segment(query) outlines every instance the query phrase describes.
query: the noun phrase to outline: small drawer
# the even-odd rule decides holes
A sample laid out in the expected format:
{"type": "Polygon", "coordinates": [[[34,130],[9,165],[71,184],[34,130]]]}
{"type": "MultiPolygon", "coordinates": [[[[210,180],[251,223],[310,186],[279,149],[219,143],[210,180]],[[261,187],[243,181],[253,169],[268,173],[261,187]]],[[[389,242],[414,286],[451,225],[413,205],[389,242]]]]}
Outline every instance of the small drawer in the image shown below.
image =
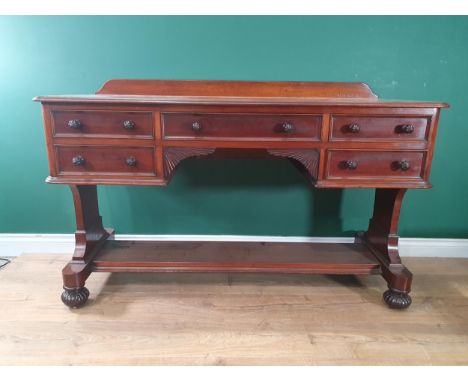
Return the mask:
{"type": "Polygon", "coordinates": [[[424,152],[402,152],[368,151],[369,152],[345,150],[329,150],[328,155],[326,177],[330,179],[367,178],[421,178],[424,156],[424,152]]]}
{"type": "Polygon", "coordinates": [[[423,140],[427,139],[427,131],[430,117],[403,117],[367,116],[341,116],[332,116],[331,127],[330,140],[334,141],[353,140],[423,140]]]}
{"type": "Polygon", "coordinates": [[[149,147],[112,147],[68,146],[56,146],[56,164],[59,175],[76,174],[126,174],[155,175],[154,156],[154,149],[149,147]]]}
{"type": "Polygon", "coordinates": [[[153,135],[152,113],[146,112],[131,112],[109,111],[67,111],[52,111],[53,130],[54,136],[63,136],[90,135],[112,137],[125,137],[132,136],[136,138],[141,137],[146,137],[151,138],[153,135]]]}
{"type": "Polygon", "coordinates": [[[162,115],[163,133],[165,138],[174,139],[220,139],[239,140],[254,139],[277,140],[319,140],[322,120],[321,116],[317,115],[271,115],[249,114],[180,114],[166,113],[162,115]]]}

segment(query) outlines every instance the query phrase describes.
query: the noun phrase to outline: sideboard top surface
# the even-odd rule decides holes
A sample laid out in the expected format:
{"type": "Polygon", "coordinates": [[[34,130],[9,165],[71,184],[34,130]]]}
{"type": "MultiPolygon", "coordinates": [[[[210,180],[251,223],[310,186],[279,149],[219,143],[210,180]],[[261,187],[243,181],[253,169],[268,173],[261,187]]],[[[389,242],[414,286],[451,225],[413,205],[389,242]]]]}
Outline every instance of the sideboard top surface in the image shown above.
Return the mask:
{"type": "Polygon", "coordinates": [[[85,95],[38,96],[33,100],[45,103],[103,103],[107,104],[118,103],[145,104],[204,104],[227,105],[315,105],[391,107],[411,107],[444,108],[450,106],[446,103],[440,102],[379,100],[367,84],[354,82],[266,82],[232,81],[170,80],[114,79],[106,82],[95,94],[85,95]]]}

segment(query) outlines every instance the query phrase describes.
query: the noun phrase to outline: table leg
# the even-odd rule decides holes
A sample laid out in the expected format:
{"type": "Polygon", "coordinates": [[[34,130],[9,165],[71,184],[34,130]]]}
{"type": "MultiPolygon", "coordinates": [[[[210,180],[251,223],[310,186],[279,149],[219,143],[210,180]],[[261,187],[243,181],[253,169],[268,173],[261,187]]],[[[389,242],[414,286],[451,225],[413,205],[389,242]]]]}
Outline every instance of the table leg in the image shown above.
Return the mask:
{"type": "Polygon", "coordinates": [[[409,293],[411,289],[412,273],[402,264],[398,250],[398,243],[399,237],[397,234],[400,211],[403,198],[407,189],[376,189],[373,215],[370,221],[368,229],[361,238],[371,249],[381,264],[382,270],[382,275],[387,282],[389,288],[383,295],[384,300],[390,308],[400,309],[404,309],[409,307],[412,301],[409,293]]]}
{"type": "Polygon", "coordinates": [[[99,211],[97,193],[97,187],[94,185],[70,185],[74,201],[77,229],[75,233],[75,249],[72,260],[65,266],[62,272],[64,288],[61,298],[64,304],[72,308],[78,308],[85,304],[89,296],[89,290],[84,286],[86,280],[91,272],[91,262],[101,246],[113,231],[104,229],[99,211]]]}

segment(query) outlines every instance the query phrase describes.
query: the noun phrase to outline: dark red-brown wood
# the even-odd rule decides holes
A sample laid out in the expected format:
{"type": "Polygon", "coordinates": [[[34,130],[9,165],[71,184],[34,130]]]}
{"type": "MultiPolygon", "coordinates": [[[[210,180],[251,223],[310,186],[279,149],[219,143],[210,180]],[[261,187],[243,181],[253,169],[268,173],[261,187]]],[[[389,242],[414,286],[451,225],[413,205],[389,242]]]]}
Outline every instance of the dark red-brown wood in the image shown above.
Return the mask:
{"type": "Polygon", "coordinates": [[[384,295],[384,299],[391,307],[403,309],[408,307],[411,303],[411,299],[409,295],[411,288],[412,278],[412,274],[402,263],[398,251],[398,224],[403,198],[407,190],[405,189],[377,189],[375,193],[374,209],[373,214],[366,232],[358,236],[357,242],[364,242],[372,251],[381,264],[383,278],[388,282],[389,289],[384,295]]]}
{"type": "Polygon", "coordinates": [[[122,174],[151,175],[155,174],[154,157],[154,148],[132,147],[86,146],[56,146],[57,164],[57,171],[59,175],[78,174],[84,173],[89,174],[122,174]]]}
{"type": "Polygon", "coordinates": [[[351,116],[334,115],[332,118],[332,127],[330,137],[330,141],[345,140],[368,140],[373,141],[386,140],[392,140],[396,141],[403,140],[423,140],[427,139],[427,128],[430,121],[430,117],[412,117],[378,116],[369,116],[349,115],[351,116]]]}
{"type": "Polygon", "coordinates": [[[136,272],[142,271],[165,272],[173,271],[182,272],[188,271],[255,272],[329,274],[347,274],[351,269],[354,274],[363,274],[380,273],[379,263],[374,257],[369,249],[364,244],[337,244],[333,243],[313,244],[295,243],[211,242],[148,242],[112,241],[107,242],[97,257],[93,260],[93,270],[119,272],[127,271],[136,272]]]}
{"type": "Polygon", "coordinates": [[[52,127],[54,136],[84,136],[121,137],[153,138],[153,117],[151,112],[143,112],[121,111],[116,112],[107,110],[56,110],[51,113],[52,119],[52,127]]]}
{"type": "Polygon", "coordinates": [[[430,188],[429,178],[440,110],[449,105],[439,102],[380,101],[365,83],[206,81],[134,80],[108,80],[96,95],[36,97],[42,104],[50,174],[48,183],[69,184],[73,193],[77,220],[76,249],[73,259],[63,271],[65,290],[61,298],[68,306],[77,307],[85,303],[89,294],[84,284],[91,271],[234,271],[257,272],[342,273],[348,274],[381,273],[390,288],[384,295],[385,303],[394,308],[409,307],[412,275],[401,263],[398,253],[398,222],[403,196],[408,188],[430,188]],[[357,236],[355,245],[315,244],[164,243],[120,243],[106,240],[110,232],[102,227],[97,201],[96,185],[167,185],[179,164],[188,157],[211,157],[288,159],[300,169],[316,188],[376,188],[373,217],[366,232],[357,236]]]}
{"type": "Polygon", "coordinates": [[[82,306],[88,298],[89,292],[84,286],[87,279],[91,271],[92,260],[97,254],[107,238],[113,234],[113,230],[107,230],[103,228],[102,221],[99,211],[96,186],[92,185],[85,185],[81,186],[71,185],[71,189],[75,208],[76,222],[77,229],[75,233],[75,250],[71,262],[66,265],[62,272],[63,276],[64,291],[62,295],[62,301],[67,305],[74,308],[82,306]]]}
{"type": "Polygon", "coordinates": [[[424,152],[410,151],[366,151],[344,150],[328,150],[327,180],[336,178],[343,179],[363,179],[378,178],[391,180],[396,178],[400,181],[409,178],[414,178],[421,179],[421,174],[424,156],[424,152]]]}
{"type": "Polygon", "coordinates": [[[227,97],[304,97],[327,98],[378,99],[367,84],[362,83],[338,82],[262,82],[240,81],[220,81],[180,80],[176,81],[168,80],[149,80],[115,79],[106,82],[95,94],[110,94],[139,95],[180,96],[184,97],[193,96],[218,97],[222,96],[227,97]]]}
{"type": "Polygon", "coordinates": [[[321,116],[311,115],[279,115],[249,114],[194,114],[164,113],[162,117],[163,135],[165,139],[224,139],[229,140],[233,139],[242,140],[254,139],[273,140],[320,140],[321,116]]]}

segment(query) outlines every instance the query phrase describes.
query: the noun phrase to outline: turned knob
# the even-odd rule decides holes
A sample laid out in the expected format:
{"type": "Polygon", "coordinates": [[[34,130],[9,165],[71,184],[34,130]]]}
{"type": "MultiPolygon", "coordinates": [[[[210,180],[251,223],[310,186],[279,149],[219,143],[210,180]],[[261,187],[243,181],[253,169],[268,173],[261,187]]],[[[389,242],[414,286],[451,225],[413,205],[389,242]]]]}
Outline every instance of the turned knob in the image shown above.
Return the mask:
{"type": "Polygon", "coordinates": [[[74,157],[73,156],[72,161],[73,165],[77,166],[82,165],[85,163],[85,160],[83,156],[79,155],[78,155],[74,157]]]}
{"type": "Polygon", "coordinates": [[[126,164],[131,167],[135,167],[137,163],[137,159],[135,157],[131,156],[127,158],[126,159],[126,164]]]}
{"type": "Polygon", "coordinates": [[[123,123],[123,127],[128,130],[133,130],[135,127],[135,123],[131,120],[125,120],[123,123]]]}
{"type": "Polygon", "coordinates": [[[345,163],[344,164],[345,168],[352,170],[356,169],[358,166],[358,165],[357,161],[353,160],[347,160],[343,162],[345,163]]]}
{"type": "Polygon", "coordinates": [[[196,132],[200,131],[202,127],[200,122],[196,121],[192,123],[192,130],[196,132]]]}
{"type": "Polygon", "coordinates": [[[73,119],[68,121],[68,127],[72,128],[73,129],[80,129],[82,126],[82,124],[80,120],[76,119],[73,119]]]}
{"type": "Polygon", "coordinates": [[[286,122],[284,123],[283,123],[281,127],[282,127],[282,131],[286,133],[290,133],[293,132],[294,128],[294,125],[290,123],[286,122]]]}
{"type": "Polygon", "coordinates": [[[360,126],[356,124],[350,124],[349,126],[348,124],[347,130],[351,133],[358,133],[360,130],[360,126]]]}
{"type": "Polygon", "coordinates": [[[414,132],[414,126],[412,125],[402,125],[399,130],[400,130],[401,133],[410,134],[414,132]]]}
{"type": "Polygon", "coordinates": [[[410,169],[410,162],[407,160],[403,160],[395,162],[395,167],[402,170],[403,171],[408,171],[406,170],[410,169]]]}

